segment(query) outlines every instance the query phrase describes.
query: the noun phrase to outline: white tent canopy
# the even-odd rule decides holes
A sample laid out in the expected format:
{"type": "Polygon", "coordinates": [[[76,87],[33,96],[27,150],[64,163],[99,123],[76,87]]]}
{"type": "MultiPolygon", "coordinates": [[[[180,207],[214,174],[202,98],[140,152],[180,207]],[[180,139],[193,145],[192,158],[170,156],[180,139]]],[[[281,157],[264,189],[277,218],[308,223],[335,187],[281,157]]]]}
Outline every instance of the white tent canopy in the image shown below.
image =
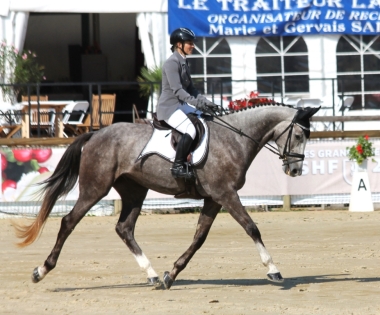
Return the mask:
{"type": "Polygon", "coordinates": [[[140,37],[143,43],[143,50],[147,56],[146,62],[148,67],[159,65],[165,57],[158,46],[153,46],[162,42],[163,38],[167,33],[167,0],[142,0],[138,1],[132,0],[109,0],[104,2],[100,1],[84,1],[70,0],[62,1],[40,0],[2,0],[0,3],[0,41],[6,40],[8,44],[14,45],[17,49],[22,50],[25,38],[29,12],[82,13],[139,13],[137,18],[140,29],[140,37]],[[147,38],[153,38],[149,42],[147,38]]]}
{"type": "Polygon", "coordinates": [[[160,66],[167,57],[162,43],[168,42],[167,25],[167,0],[142,0],[138,1],[132,0],[109,0],[104,2],[100,1],[84,1],[70,0],[62,1],[40,0],[2,0],[0,3],[0,42],[5,41],[10,45],[12,45],[20,51],[23,49],[28,21],[29,12],[60,13],[138,13],[136,22],[139,29],[139,36],[142,43],[142,47],[145,57],[145,62],[148,68],[152,68],[156,66],[160,66]]]}
{"type": "Polygon", "coordinates": [[[125,13],[156,12],[167,12],[167,0],[141,0],[137,1],[133,0],[127,0],[87,1],[69,0],[63,1],[41,0],[2,0],[0,4],[0,15],[5,16],[9,15],[9,11],[24,12],[46,12],[96,13],[125,13]]]}

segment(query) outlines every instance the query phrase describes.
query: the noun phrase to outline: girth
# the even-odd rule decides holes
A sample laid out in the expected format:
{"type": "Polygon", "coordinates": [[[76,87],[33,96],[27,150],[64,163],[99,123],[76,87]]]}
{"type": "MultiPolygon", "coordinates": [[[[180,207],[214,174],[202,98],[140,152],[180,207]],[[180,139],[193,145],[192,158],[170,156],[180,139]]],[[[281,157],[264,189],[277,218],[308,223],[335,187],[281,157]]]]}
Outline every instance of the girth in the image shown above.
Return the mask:
{"type": "MultiPolygon", "coordinates": [[[[158,120],[157,117],[156,113],[153,113],[153,127],[159,130],[166,130],[171,131],[171,144],[174,150],[176,150],[177,145],[180,140],[182,136],[182,133],[181,133],[172,127],[163,120],[158,120]]],[[[196,131],[196,135],[191,147],[191,152],[197,149],[200,144],[202,138],[203,139],[204,133],[205,135],[205,130],[203,125],[201,121],[197,118],[197,115],[190,113],[186,115],[188,117],[195,127],[196,131]]]]}

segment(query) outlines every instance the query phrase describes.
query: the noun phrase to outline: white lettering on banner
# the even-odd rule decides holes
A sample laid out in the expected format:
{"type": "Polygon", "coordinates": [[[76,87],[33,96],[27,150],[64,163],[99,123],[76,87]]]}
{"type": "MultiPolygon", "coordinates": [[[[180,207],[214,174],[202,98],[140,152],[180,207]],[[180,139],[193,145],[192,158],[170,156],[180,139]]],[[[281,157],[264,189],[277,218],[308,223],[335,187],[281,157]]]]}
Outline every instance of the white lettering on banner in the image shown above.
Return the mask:
{"type": "MultiPolygon", "coordinates": [[[[312,161],[312,174],[317,176],[318,172],[316,171],[320,170],[319,175],[324,175],[325,173],[325,160],[322,160],[318,161],[312,161]]],[[[328,175],[329,174],[334,174],[335,170],[338,170],[338,166],[339,162],[338,160],[327,160],[328,175]]],[[[309,173],[309,165],[308,161],[304,161],[302,171],[302,176],[310,174],[309,173]]]]}
{"type": "Polygon", "coordinates": [[[329,174],[333,174],[335,169],[336,170],[338,169],[337,164],[338,166],[338,160],[328,160],[328,172],[329,174]]]}
{"type": "Polygon", "coordinates": [[[380,159],[376,158],[373,160],[375,160],[377,164],[373,170],[371,171],[375,173],[380,173],[380,159]]]}
{"type": "Polygon", "coordinates": [[[206,1],[207,3],[207,0],[195,0],[193,1],[194,7],[194,9],[197,10],[209,10],[209,9],[205,4],[206,1]]]}
{"type": "Polygon", "coordinates": [[[185,4],[185,0],[178,0],[178,8],[181,9],[198,10],[209,10],[209,8],[204,4],[209,0],[194,0],[192,1],[193,5],[192,7],[190,4],[185,4]]]}
{"type": "Polygon", "coordinates": [[[353,32],[362,32],[375,33],[373,32],[379,33],[380,31],[380,22],[373,23],[369,22],[364,23],[360,21],[356,21],[351,23],[351,28],[353,32]]]}
{"type": "Polygon", "coordinates": [[[252,6],[252,11],[256,11],[261,9],[269,11],[270,9],[271,11],[271,9],[267,1],[261,0],[257,0],[256,2],[255,0],[253,7],[252,6]]]}
{"type": "Polygon", "coordinates": [[[308,175],[309,173],[308,161],[304,161],[303,163],[302,170],[302,176],[308,175]]]}
{"type": "Polygon", "coordinates": [[[327,19],[331,19],[342,20],[344,19],[345,11],[343,10],[327,10],[325,18],[327,19]]]}
{"type": "Polygon", "coordinates": [[[317,165],[318,161],[312,161],[312,173],[313,175],[317,174],[318,169],[320,172],[318,173],[323,174],[325,173],[325,165],[324,160],[320,160],[322,161],[319,161],[319,166],[318,163],[317,165]]]}
{"type": "Polygon", "coordinates": [[[347,155],[347,150],[345,149],[336,149],[332,150],[328,149],[324,149],[322,150],[318,150],[318,157],[324,158],[325,157],[346,157],[347,155]]]}
{"type": "Polygon", "coordinates": [[[284,30],[285,32],[290,34],[295,33],[309,33],[315,30],[318,32],[330,33],[332,32],[337,33],[337,32],[341,33],[345,32],[345,26],[343,23],[339,24],[338,25],[335,21],[331,24],[326,23],[316,24],[306,24],[296,25],[298,24],[292,22],[285,25],[284,30]]]}
{"type": "Polygon", "coordinates": [[[181,9],[189,9],[191,10],[192,8],[190,4],[186,5],[184,4],[184,0],[178,0],[178,8],[181,9]]]}
{"type": "Polygon", "coordinates": [[[352,0],[352,8],[361,9],[369,8],[373,8],[380,7],[380,1],[378,0],[370,0],[368,6],[364,3],[362,2],[368,2],[368,0],[352,0]]]}
{"type": "MultiPolygon", "coordinates": [[[[285,10],[299,9],[303,9],[308,8],[312,6],[317,7],[344,8],[341,0],[274,0],[270,1],[266,0],[255,0],[251,1],[247,0],[216,0],[216,2],[221,4],[221,10],[224,11],[257,11],[261,10],[268,11],[281,10],[279,3],[283,1],[285,10]]],[[[368,8],[374,8],[379,0],[372,0],[368,8]]],[[[184,2],[185,0],[179,0],[179,4],[185,7],[184,2]]],[[[197,0],[200,1],[204,4],[208,0],[197,0]]],[[[191,4],[186,6],[187,9],[191,7],[191,4]]],[[[363,8],[365,8],[366,8],[365,4],[363,8]]],[[[355,7],[357,8],[361,8],[363,7],[355,7]]],[[[195,3],[194,8],[195,10],[195,3]]]]}
{"type": "Polygon", "coordinates": [[[240,27],[235,27],[233,28],[229,27],[225,27],[222,25],[214,26],[216,25],[210,25],[210,27],[209,34],[228,35],[226,36],[237,35],[253,35],[257,32],[255,27],[246,27],[244,24],[240,27]]]}
{"type": "Polygon", "coordinates": [[[361,20],[365,21],[369,20],[373,21],[380,20],[380,17],[379,12],[365,11],[352,11],[349,17],[349,20],[361,20]]]}
{"type": "MultiPolygon", "coordinates": [[[[278,13],[278,14],[267,13],[259,14],[239,14],[235,13],[231,14],[211,14],[207,16],[207,21],[212,24],[251,24],[270,23],[274,23],[286,21],[297,21],[301,20],[305,21],[316,20],[320,20],[322,11],[317,10],[308,10],[310,11],[298,12],[286,12],[283,14],[278,13]]],[[[314,28],[321,30],[324,25],[331,25],[329,24],[308,24],[306,27],[308,30],[314,28]]],[[[335,19],[343,19],[344,12],[334,12],[335,19]]],[[[345,24],[338,24],[334,21],[331,28],[336,29],[340,27],[345,24]]],[[[292,26],[296,26],[295,22],[292,26]]]]}
{"type": "Polygon", "coordinates": [[[313,150],[305,150],[304,155],[305,153],[305,157],[306,159],[310,158],[314,158],[315,156],[315,151],[313,150]]]}

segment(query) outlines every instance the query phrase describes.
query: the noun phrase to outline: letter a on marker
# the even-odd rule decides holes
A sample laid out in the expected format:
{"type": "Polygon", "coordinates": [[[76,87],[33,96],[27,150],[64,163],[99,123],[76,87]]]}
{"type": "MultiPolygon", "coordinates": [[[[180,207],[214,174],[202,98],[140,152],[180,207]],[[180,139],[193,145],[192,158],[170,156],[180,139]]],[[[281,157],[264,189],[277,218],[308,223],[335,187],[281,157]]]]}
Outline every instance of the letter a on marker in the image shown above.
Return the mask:
{"type": "Polygon", "coordinates": [[[363,179],[360,179],[358,190],[359,192],[361,188],[364,188],[365,192],[367,190],[364,182],[363,179]]]}

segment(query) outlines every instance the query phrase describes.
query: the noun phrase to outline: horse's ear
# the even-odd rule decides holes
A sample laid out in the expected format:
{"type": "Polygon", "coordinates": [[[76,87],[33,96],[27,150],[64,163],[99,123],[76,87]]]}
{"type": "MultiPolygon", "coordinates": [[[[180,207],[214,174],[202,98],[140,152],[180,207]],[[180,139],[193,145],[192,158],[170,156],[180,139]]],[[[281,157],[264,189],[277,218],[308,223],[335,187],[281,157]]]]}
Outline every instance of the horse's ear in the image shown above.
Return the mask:
{"type": "Polygon", "coordinates": [[[304,110],[305,113],[304,118],[308,118],[310,119],[314,114],[318,112],[321,107],[321,106],[317,107],[306,107],[304,110]]]}
{"type": "Polygon", "coordinates": [[[317,112],[318,112],[321,107],[307,107],[303,109],[299,109],[298,112],[296,120],[308,120],[317,112]]]}
{"type": "Polygon", "coordinates": [[[310,118],[322,107],[307,107],[303,109],[299,109],[297,114],[295,122],[304,127],[306,128],[304,129],[303,129],[307,138],[309,138],[310,134],[310,118]]]}

